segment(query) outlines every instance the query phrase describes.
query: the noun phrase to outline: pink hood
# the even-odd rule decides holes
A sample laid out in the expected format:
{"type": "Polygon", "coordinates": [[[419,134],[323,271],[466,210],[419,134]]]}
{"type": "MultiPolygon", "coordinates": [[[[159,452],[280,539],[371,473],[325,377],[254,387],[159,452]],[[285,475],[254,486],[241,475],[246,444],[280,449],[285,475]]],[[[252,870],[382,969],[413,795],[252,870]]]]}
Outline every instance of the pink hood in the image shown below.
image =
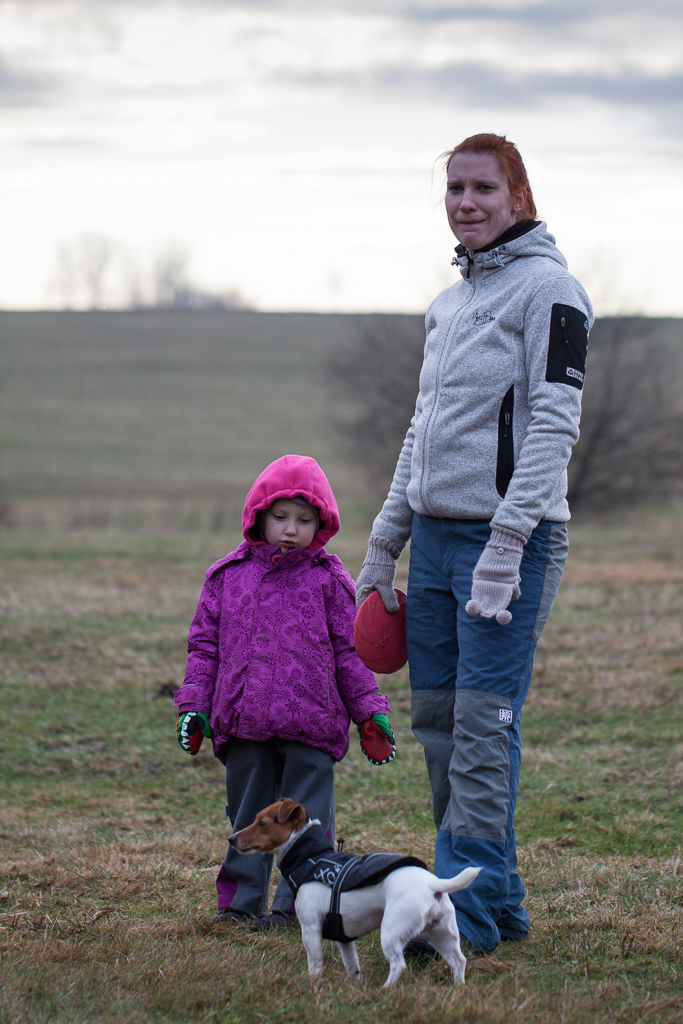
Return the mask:
{"type": "Polygon", "coordinates": [[[250,529],[254,526],[257,512],[268,508],[279,498],[293,498],[299,495],[320,511],[321,525],[307,551],[313,551],[323,547],[340,529],[340,521],[337,503],[327,478],[314,458],[289,454],[274,461],[260,474],[248,493],[243,514],[243,535],[250,544],[255,545],[263,542],[254,540],[249,534],[250,529]]]}

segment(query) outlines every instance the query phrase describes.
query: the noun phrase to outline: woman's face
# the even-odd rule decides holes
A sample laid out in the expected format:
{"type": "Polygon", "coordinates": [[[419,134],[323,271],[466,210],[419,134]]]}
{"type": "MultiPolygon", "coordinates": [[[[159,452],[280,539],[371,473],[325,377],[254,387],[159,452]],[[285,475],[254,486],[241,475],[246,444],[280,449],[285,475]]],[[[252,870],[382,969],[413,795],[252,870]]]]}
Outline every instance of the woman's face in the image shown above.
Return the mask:
{"type": "Polygon", "coordinates": [[[448,168],[448,180],[445,204],[449,225],[456,238],[470,250],[481,249],[493,242],[501,233],[516,222],[518,212],[523,208],[526,196],[524,189],[520,190],[515,196],[511,194],[507,177],[493,154],[457,153],[451,158],[448,168]]]}

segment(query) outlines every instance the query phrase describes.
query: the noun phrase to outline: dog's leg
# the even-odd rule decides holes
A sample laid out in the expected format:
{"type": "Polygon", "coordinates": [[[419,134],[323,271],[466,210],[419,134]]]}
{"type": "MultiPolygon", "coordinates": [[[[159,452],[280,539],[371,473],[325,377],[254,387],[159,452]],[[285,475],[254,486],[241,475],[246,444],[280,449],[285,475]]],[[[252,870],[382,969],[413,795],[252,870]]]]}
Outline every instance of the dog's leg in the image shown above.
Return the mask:
{"type": "Polygon", "coordinates": [[[403,951],[403,941],[397,935],[387,935],[382,928],[381,937],[381,943],[383,952],[386,958],[389,962],[390,970],[383,987],[391,987],[395,984],[406,969],[406,963],[403,951]]]}
{"type": "Polygon", "coordinates": [[[323,966],[323,949],[322,930],[318,927],[302,923],[302,940],[307,954],[309,978],[313,980],[317,979],[322,972],[323,966]]]}
{"type": "Polygon", "coordinates": [[[420,922],[419,918],[411,920],[416,915],[409,912],[414,908],[403,908],[407,913],[400,914],[401,906],[396,904],[391,904],[386,907],[380,930],[380,939],[383,952],[389,962],[390,970],[383,987],[391,987],[396,983],[406,968],[406,963],[403,951],[404,946],[408,938],[417,933],[420,922]]]}
{"type": "Polygon", "coordinates": [[[349,980],[356,980],[360,978],[360,967],[355,942],[337,943],[338,947],[341,954],[345,969],[349,980]]]}
{"type": "Polygon", "coordinates": [[[453,969],[454,984],[465,984],[465,974],[466,960],[461,950],[458,930],[454,915],[444,914],[442,918],[432,925],[425,928],[427,936],[444,960],[453,969]]]}
{"type": "Polygon", "coordinates": [[[403,951],[405,944],[422,930],[426,916],[411,893],[401,892],[397,898],[387,900],[380,930],[380,939],[383,952],[390,964],[390,971],[383,987],[393,986],[407,967],[403,951]]]}

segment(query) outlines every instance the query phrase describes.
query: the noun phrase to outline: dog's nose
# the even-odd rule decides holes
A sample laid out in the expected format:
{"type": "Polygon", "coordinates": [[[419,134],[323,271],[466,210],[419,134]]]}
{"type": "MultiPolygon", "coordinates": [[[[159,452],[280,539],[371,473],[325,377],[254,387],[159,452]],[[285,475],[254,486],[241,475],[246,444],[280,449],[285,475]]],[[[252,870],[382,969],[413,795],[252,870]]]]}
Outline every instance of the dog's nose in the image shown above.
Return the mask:
{"type": "Polygon", "coordinates": [[[237,840],[236,835],[230,835],[228,839],[229,845],[233,846],[235,845],[237,840]]]}

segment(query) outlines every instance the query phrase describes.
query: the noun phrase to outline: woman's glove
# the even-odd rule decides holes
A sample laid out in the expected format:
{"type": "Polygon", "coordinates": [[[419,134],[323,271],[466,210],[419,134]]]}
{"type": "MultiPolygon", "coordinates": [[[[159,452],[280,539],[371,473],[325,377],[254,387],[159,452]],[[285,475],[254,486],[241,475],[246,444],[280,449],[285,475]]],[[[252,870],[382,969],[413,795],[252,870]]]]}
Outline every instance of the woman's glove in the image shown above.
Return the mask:
{"type": "Polygon", "coordinates": [[[179,715],[176,727],[177,738],[182,749],[192,755],[196,755],[200,748],[204,737],[213,738],[213,733],[207,714],[199,712],[186,712],[179,715]]]}
{"type": "Polygon", "coordinates": [[[376,537],[371,537],[368,544],[368,550],[359,576],[356,582],[356,605],[358,609],[362,603],[372,590],[377,590],[385,607],[388,612],[396,612],[399,606],[393,587],[397,561],[400,555],[399,549],[392,543],[376,537]]]}
{"type": "Polygon", "coordinates": [[[523,551],[523,542],[519,536],[504,528],[492,527],[491,536],[474,570],[471,600],[466,604],[466,612],[471,615],[480,615],[485,618],[495,617],[497,622],[502,625],[509,623],[513,617],[507,608],[511,600],[518,599],[521,593],[519,585],[521,578],[519,572],[523,551]]]}
{"type": "Polygon", "coordinates": [[[396,754],[396,745],[394,736],[387,716],[383,714],[375,714],[358,726],[361,750],[373,765],[382,765],[388,763],[394,759],[396,754]]]}

